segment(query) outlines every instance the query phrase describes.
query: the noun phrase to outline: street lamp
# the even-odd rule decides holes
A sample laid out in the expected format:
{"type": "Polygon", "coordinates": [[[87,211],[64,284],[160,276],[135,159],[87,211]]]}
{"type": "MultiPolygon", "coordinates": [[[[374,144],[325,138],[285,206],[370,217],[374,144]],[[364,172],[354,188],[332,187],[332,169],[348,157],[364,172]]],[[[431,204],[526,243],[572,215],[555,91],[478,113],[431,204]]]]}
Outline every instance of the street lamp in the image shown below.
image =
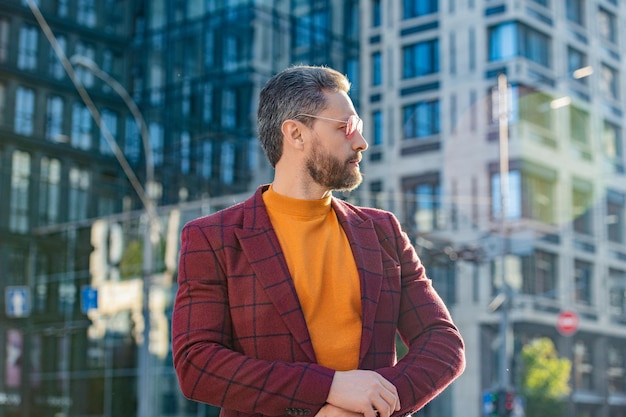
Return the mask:
{"type": "Polygon", "coordinates": [[[157,230],[157,219],[154,201],[156,187],[154,181],[154,168],[153,157],[148,129],[145,121],[135,102],[125,88],[109,74],[101,69],[94,61],[84,56],[75,55],[70,58],[71,63],[82,67],[88,70],[108,85],[121,97],[133,116],[139,128],[143,144],[146,168],[146,185],[144,189],[144,195],[140,197],[145,207],[147,216],[143,239],[143,264],[142,268],[143,296],[142,312],[144,324],[143,339],[139,356],[138,397],[138,417],[151,417],[155,414],[152,409],[152,380],[150,376],[150,350],[149,346],[150,334],[150,292],[152,277],[153,235],[157,230]]]}

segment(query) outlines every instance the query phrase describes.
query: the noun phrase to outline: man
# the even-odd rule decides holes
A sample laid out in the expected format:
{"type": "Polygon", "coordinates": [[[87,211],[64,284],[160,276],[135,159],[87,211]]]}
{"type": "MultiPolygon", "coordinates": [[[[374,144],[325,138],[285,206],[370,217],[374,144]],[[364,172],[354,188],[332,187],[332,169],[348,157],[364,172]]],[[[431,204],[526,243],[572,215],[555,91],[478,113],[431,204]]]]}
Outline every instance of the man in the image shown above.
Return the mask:
{"type": "Polygon", "coordinates": [[[173,315],[173,347],[174,363],[183,394],[188,398],[222,407],[222,416],[299,415],[366,417],[402,415],[417,411],[437,395],[463,371],[465,364],[463,341],[440,297],[436,294],[415,251],[392,213],[354,206],[333,197],[332,190],[352,190],[362,182],[359,163],[368,145],[362,134],[362,124],[348,95],[350,84],[343,75],[327,67],[295,66],[285,70],[270,79],[261,92],[258,113],[258,136],[276,175],[271,185],[263,185],[245,202],[188,223],[182,231],[177,295],[173,315]],[[409,347],[408,353],[397,362],[395,340],[397,331],[409,347]]]}

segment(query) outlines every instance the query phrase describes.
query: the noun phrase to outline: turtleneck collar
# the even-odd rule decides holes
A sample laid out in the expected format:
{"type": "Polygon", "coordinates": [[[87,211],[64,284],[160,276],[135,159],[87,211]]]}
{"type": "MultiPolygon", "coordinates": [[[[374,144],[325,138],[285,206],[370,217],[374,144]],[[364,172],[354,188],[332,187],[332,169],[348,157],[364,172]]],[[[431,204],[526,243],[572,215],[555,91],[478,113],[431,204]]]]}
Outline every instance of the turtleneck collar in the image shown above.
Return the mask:
{"type": "Polygon", "coordinates": [[[263,199],[268,209],[288,215],[302,217],[314,217],[327,215],[331,208],[332,195],[329,194],[326,198],[311,200],[296,199],[282,195],[274,191],[271,183],[269,187],[263,194],[263,199]]]}

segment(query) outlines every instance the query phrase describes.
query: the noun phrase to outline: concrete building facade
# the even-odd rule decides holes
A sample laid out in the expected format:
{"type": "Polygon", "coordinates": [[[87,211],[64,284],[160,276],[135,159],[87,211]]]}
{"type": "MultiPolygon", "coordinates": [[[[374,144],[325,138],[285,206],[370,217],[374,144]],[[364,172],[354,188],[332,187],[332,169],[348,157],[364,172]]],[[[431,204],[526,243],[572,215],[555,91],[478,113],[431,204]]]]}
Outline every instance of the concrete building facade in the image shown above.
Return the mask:
{"type": "Polygon", "coordinates": [[[397,213],[419,250],[436,286],[448,302],[467,343],[467,371],[451,388],[452,410],[444,415],[482,416],[483,393],[506,387],[521,392],[521,348],[538,337],[550,337],[561,356],[572,361],[571,388],[566,416],[620,417],[626,414],[624,279],[626,275],[624,137],[624,44],[621,32],[626,16],[623,2],[598,0],[402,1],[373,0],[363,3],[361,43],[362,81],[361,110],[371,146],[363,164],[366,180],[361,189],[363,202],[389,209],[397,213]],[[556,325],[563,311],[575,311],[579,321],[574,336],[562,336],[556,325]]]}

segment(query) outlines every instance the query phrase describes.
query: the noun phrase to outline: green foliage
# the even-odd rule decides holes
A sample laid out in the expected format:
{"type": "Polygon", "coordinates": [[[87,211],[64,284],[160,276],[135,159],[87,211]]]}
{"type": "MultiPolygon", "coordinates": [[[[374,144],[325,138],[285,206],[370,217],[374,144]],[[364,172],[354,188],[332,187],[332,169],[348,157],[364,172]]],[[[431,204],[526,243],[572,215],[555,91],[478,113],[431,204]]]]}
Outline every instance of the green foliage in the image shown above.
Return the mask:
{"type": "MultiPolygon", "coordinates": [[[[143,249],[144,241],[139,239],[134,239],[127,242],[119,267],[122,279],[129,279],[142,277],[143,273],[143,255],[144,257],[143,249]]],[[[154,273],[163,272],[165,268],[164,264],[165,250],[165,243],[163,239],[161,239],[153,246],[151,272],[154,273]]]]}
{"type": "Polygon", "coordinates": [[[120,273],[123,279],[142,277],[143,265],[142,267],[143,255],[143,246],[142,241],[136,239],[131,241],[127,244],[120,263],[120,273]]]}
{"type": "Polygon", "coordinates": [[[557,417],[564,416],[565,410],[565,400],[570,391],[569,383],[571,363],[568,359],[559,358],[553,342],[548,338],[538,338],[523,347],[522,352],[521,393],[526,403],[526,416],[533,417],[557,417]]]}

